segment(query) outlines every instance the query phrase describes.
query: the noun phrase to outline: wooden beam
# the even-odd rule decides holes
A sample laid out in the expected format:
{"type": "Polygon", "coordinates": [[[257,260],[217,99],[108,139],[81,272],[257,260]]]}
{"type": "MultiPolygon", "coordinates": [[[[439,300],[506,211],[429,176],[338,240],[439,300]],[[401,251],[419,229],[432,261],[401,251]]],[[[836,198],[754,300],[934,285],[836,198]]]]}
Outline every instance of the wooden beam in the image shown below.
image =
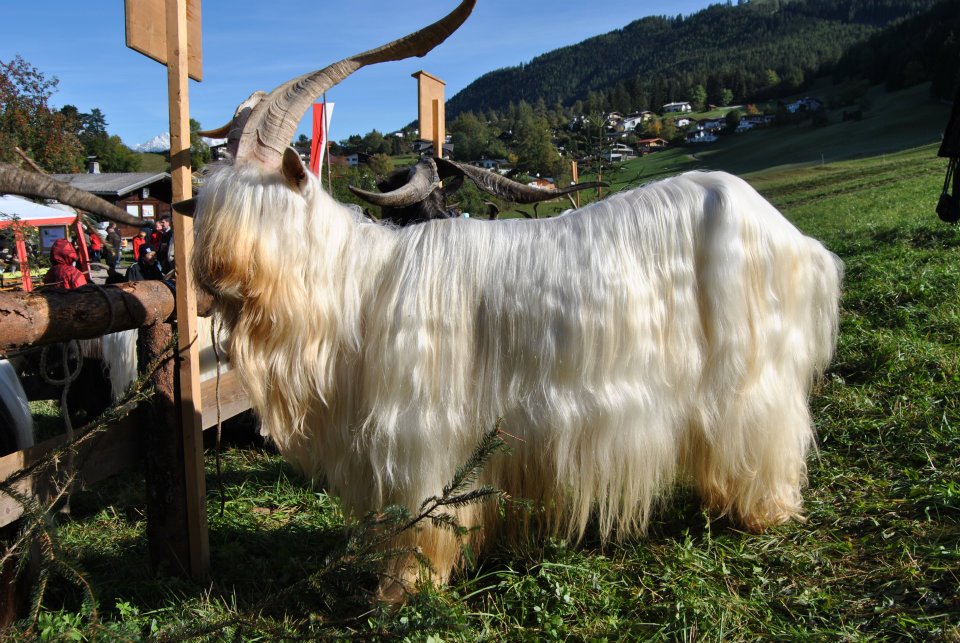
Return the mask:
{"type": "MultiPolygon", "coordinates": [[[[178,339],[178,399],[182,437],[186,500],[185,511],[190,553],[189,573],[196,579],[205,578],[209,568],[209,542],[206,512],[206,490],[203,454],[202,419],[197,330],[197,304],[190,262],[193,243],[193,220],[174,211],[173,219],[174,241],[178,266],[176,300],[178,339]]],[[[188,19],[187,0],[167,0],[166,25],[168,86],[171,146],[170,151],[174,203],[192,197],[192,181],[190,163],[190,143],[188,81],[188,19]]]]}
{"type": "MultiPolygon", "coordinates": [[[[164,283],[157,281],[142,281],[102,287],[87,287],[69,290],[54,289],[29,292],[1,292],[0,298],[0,356],[34,346],[75,339],[87,339],[122,330],[136,328],[171,319],[175,310],[174,292],[164,283]]],[[[203,315],[209,314],[212,302],[207,296],[198,299],[198,311],[203,315]]]]}
{"type": "Polygon", "coordinates": [[[251,408],[249,399],[243,389],[241,381],[234,369],[221,373],[219,384],[215,378],[205,379],[201,385],[201,391],[203,403],[202,423],[205,430],[216,425],[219,417],[220,421],[225,421],[251,408]]]}
{"type": "MultiPolygon", "coordinates": [[[[131,415],[108,427],[102,436],[91,442],[79,455],[76,460],[81,466],[78,478],[85,484],[91,484],[136,467],[140,463],[144,450],[144,439],[149,439],[147,452],[156,455],[156,446],[170,442],[152,431],[143,431],[143,418],[131,415]]],[[[55,449],[62,447],[67,441],[66,435],[59,435],[26,449],[0,457],[0,480],[5,480],[21,470],[38,462],[55,449]]],[[[235,371],[227,371],[220,376],[220,418],[224,421],[248,409],[249,404],[235,371]]],[[[216,379],[203,381],[202,390],[204,402],[203,424],[205,429],[217,425],[216,379]]],[[[19,503],[0,493],[0,528],[12,523],[23,514],[19,503]]],[[[26,478],[18,484],[18,489],[28,495],[40,492],[42,501],[51,488],[44,476],[35,475],[26,478]]],[[[168,324],[158,324],[153,327],[161,332],[167,327],[166,334],[152,339],[159,349],[165,348],[170,336],[168,324]]],[[[169,484],[169,476],[157,476],[162,484],[169,484]]],[[[170,514],[165,512],[160,518],[166,525],[170,514]]],[[[158,539],[158,545],[162,546],[163,539],[158,539]]],[[[150,495],[157,493],[156,486],[150,495]]]]}
{"type": "MultiPolygon", "coordinates": [[[[102,435],[95,438],[79,451],[75,461],[79,466],[78,479],[85,484],[91,484],[136,466],[140,461],[142,450],[141,445],[142,427],[135,417],[129,416],[106,429],[102,435]]],[[[68,438],[63,434],[21,451],[0,457],[0,480],[5,480],[15,473],[40,461],[52,451],[65,445],[68,438]]],[[[53,488],[46,472],[26,477],[17,484],[18,490],[29,495],[39,495],[41,501],[45,501],[53,488]]],[[[0,493],[0,527],[10,524],[22,516],[22,506],[5,494],[0,493]]]]}
{"type": "Polygon", "coordinates": [[[117,331],[138,327],[169,318],[174,312],[174,295],[166,284],[156,281],[143,281],[99,288],[89,287],[70,290],[53,289],[40,291],[0,293],[0,356],[28,347],[73,339],[86,339],[117,331]]]}

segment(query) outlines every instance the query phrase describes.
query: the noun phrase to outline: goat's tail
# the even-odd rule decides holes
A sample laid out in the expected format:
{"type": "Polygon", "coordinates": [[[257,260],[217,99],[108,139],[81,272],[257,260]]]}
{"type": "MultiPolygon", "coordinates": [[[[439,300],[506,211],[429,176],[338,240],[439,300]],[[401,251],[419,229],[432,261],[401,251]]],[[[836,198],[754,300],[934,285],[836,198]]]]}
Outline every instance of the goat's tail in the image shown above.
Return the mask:
{"type": "Polygon", "coordinates": [[[806,481],[806,456],[816,442],[808,402],[813,381],[823,373],[833,355],[838,325],[842,262],[817,241],[803,235],[747,184],[731,177],[708,188],[700,280],[705,298],[702,309],[706,347],[706,361],[701,385],[699,421],[691,433],[688,465],[707,504],[756,531],[798,515],[803,505],[800,492],[806,481]]]}

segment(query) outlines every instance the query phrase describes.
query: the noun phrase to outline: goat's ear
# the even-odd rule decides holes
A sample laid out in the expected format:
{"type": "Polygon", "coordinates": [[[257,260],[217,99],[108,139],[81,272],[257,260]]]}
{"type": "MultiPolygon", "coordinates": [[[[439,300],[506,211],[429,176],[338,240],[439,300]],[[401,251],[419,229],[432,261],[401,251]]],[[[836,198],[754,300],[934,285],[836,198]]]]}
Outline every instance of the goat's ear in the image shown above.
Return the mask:
{"type": "Polygon", "coordinates": [[[283,153],[281,170],[285,179],[290,186],[297,191],[301,191],[306,183],[307,179],[307,169],[304,165],[298,153],[291,147],[287,147],[283,153]]]}
{"type": "Polygon", "coordinates": [[[177,202],[172,204],[173,209],[177,212],[185,216],[192,217],[194,216],[196,208],[196,197],[177,202]]]}

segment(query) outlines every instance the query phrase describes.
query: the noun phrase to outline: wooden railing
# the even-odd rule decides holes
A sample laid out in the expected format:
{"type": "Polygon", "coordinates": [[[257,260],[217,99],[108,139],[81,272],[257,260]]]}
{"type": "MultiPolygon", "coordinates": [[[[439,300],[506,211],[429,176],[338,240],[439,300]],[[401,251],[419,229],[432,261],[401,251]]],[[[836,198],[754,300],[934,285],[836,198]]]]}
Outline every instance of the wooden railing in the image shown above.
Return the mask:
{"type": "MultiPolygon", "coordinates": [[[[176,398],[173,365],[154,374],[155,410],[149,413],[152,425],[132,416],[114,423],[82,449],[75,459],[81,482],[92,483],[135,467],[144,466],[148,490],[147,529],[151,557],[155,566],[186,570],[185,551],[188,547],[186,529],[188,507],[204,507],[206,503],[186,497],[192,492],[184,481],[182,445],[178,443],[179,431],[168,426],[177,419],[169,410],[176,398]],[[155,497],[165,497],[163,506],[149,506],[155,497]]],[[[73,339],[85,339],[137,327],[159,351],[170,346],[171,322],[175,307],[173,291],[161,281],[143,281],[112,286],[90,286],[70,291],[0,292],[0,358],[27,348],[73,339]]],[[[248,409],[249,404],[235,372],[227,370],[218,379],[209,379],[201,384],[202,426],[207,429],[248,409]]],[[[0,480],[4,480],[39,461],[66,442],[66,436],[60,436],[0,458],[0,480]]],[[[20,491],[43,500],[49,497],[55,485],[48,472],[27,476],[18,483],[20,491]]],[[[22,507],[12,498],[0,493],[0,529],[22,516],[22,507]]],[[[210,302],[201,298],[197,302],[200,315],[208,314],[210,302]]]]}

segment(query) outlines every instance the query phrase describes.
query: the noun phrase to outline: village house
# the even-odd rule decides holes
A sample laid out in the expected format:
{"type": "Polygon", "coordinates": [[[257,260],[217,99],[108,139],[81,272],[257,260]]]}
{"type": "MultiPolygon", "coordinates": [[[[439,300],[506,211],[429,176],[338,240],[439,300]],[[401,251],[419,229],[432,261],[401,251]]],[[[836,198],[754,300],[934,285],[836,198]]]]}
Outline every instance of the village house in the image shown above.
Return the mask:
{"type": "Polygon", "coordinates": [[[615,129],[619,129],[622,125],[624,120],[624,116],[619,112],[614,111],[607,114],[605,118],[605,123],[607,127],[615,129]]]}
{"type": "Polygon", "coordinates": [[[641,139],[637,141],[637,148],[640,153],[645,154],[665,149],[670,144],[667,140],[658,137],[654,138],[641,139]]]}
{"type": "Polygon", "coordinates": [[[346,163],[348,167],[356,167],[363,163],[365,164],[369,162],[370,158],[370,155],[365,153],[361,153],[353,153],[345,156],[346,163]]]}
{"type": "Polygon", "coordinates": [[[718,140],[718,136],[714,132],[698,129],[689,133],[688,133],[685,139],[686,143],[691,144],[699,144],[716,142],[718,140]]]}
{"type": "Polygon", "coordinates": [[[817,111],[824,108],[823,102],[818,99],[806,97],[785,105],[786,109],[791,113],[810,111],[817,111]]]}
{"type": "Polygon", "coordinates": [[[692,112],[692,105],[688,102],[674,102],[663,105],[662,111],[663,113],[692,112]]]}
{"type": "Polygon", "coordinates": [[[625,117],[622,122],[623,132],[629,132],[634,131],[634,130],[652,117],[652,112],[642,112],[629,115],[625,117]]]}
{"type": "Polygon", "coordinates": [[[527,183],[528,186],[533,187],[550,190],[555,190],[556,186],[553,181],[553,180],[547,177],[536,177],[535,179],[527,183]]]}
{"type": "Polygon", "coordinates": [[[484,158],[472,163],[474,165],[483,169],[496,171],[499,170],[509,162],[505,159],[488,159],[484,158]]]}
{"type": "Polygon", "coordinates": [[[702,119],[697,122],[696,129],[702,131],[714,132],[722,130],[726,127],[726,122],[725,118],[714,118],[710,119],[702,119]]]}
{"type": "Polygon", "coordinates": [[[603,159],[610,162],[621,162],[638,157],[635,149],[625,144],[617,143],[604,150],[602,154],[603,159]]]}
{"type": "Polygon", "coordinates": [[[742,122],[745,121],[750,123],[755,127],[763,127],[772,125],[776,119],[775,115],[755,114],[753,115],[748,115],[743,117],[742,122]]]}
{"type": "MultiPolygon", "coordinates": [[[[92,160],[88,166],[88,172],[75,174],[52,174],[52,178],[67,183],[73,187],[92,193],[125,210],[130,214],[143,220],[143,225],[152,227],[155,221],[162,217],[171,215],[172,186],[170,173],[162,172],[101,173],[99,163],[92,160]]],[[[119,225],[121,237],[135,237],[139,230],[134,226],[119,225]]]]}

